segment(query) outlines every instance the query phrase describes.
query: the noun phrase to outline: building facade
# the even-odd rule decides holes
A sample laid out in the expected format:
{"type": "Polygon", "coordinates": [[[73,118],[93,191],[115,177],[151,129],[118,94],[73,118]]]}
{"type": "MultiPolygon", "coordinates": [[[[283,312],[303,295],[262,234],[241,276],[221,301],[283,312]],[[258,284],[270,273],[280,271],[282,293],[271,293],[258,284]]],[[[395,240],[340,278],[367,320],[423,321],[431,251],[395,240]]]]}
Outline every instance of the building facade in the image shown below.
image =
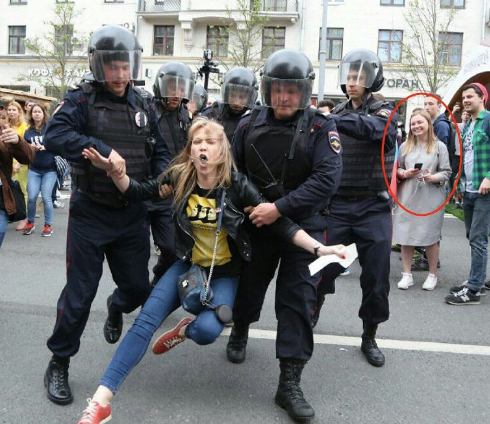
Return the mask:
{"type": "MultiPolygon", "coordinates": [[[[60,3],[71,3],[77,10],[70,30],[74,35],[70,55],[84,54],[86,48],[77,37],[79,33],[88,37],[92,31],[104,24],[120,24],[135,32],[144,49],[140,77],[145,83],[145,88],[151,92],[156,73],[160,66],[170,60],[185,62],[196,72],[203,65],[203,49],[212,49],[220,73],[212,76],[209,87],[210,93],[219,92],[219,82],[226,70],[234,64],[232,58],[239,48],[239,35],[247,32],[248,18],[242,9],[250,7],[251,0],[1,0],[0,30],[3,35],[0,39],[0,86],[51,95],[48,84],[28,79],[30,75],[38,77],[54,71],[25,47],[24,38],[41,38],[50,28],[44,22],[57,20],[53,9],[60,3]],[[19,75],[28,77],[19,82],[19,75]]],[[[272,51],[282,48],[295,48],[303,51],[312,60],[317,76],[319,71],[320,32],[322,23],[323,1],[328,1],[326,62],[324,96],[337,101],[344,98],[338,83],[338,66],[343,55],[355,48],[363,47],[378,53],[382,60],[387,81],[381,93],[389,100],[396,102],[419,90],[417,81],[403,71],[404,58],[400,40],[406,40],[411,32],[406,18],[412,0],[262,0],[259,5],[259,15],[267,20],[253,41],[254,55],[250,63],[258,67],[272,51]]],[[[489,36],[489,2],[485,0],[435,0],[440,14],[452,9],[457,11],[456,17],[447,30],[447,47],[441,59],[457,73],[475,48],[489,36]]],[[[77,78],[89,69],[84,57],[72,72],[77,78]]],[[[421,99],[413,98],[408,108],[414,107],[421,99]]],[[[315,98],[318,91],[318,76],[313,91],[315,98]]],[[[438,93],[443,97],[450,82],[438,93]]]]}

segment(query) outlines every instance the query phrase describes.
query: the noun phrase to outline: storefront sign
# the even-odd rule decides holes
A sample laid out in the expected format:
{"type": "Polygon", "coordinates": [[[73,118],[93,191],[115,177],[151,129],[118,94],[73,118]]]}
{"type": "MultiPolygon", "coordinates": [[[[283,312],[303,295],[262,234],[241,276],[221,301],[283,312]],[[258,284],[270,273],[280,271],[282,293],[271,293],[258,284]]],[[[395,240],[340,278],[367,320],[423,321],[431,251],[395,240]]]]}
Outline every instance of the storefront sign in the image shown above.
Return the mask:
{"type": "Polygon", "coordinates": [[[414,80],[402,79],[387,79],[386,83],[387,87],[392,88],[401,88],[409,90],[419,89],[418,82],[414,80]]]}
{"type": "MultiPolygon", "coordinates": [[[[28,76],[37,77],[44,77],[60,75],[59,74],[58,70],[55,69],[39,68],[28,68],[28,76]]],[[[88,71],[89,73],[88,69],[65,69],[65,76],[70,77],[77,77],[82,78],[88,71]]]]}
{"type": "Polygon", "coordinates": [[[488,63],[490,56],[488,50],[485,50],[484,52],[480,54],[469,62],[464,66],[464,72],[465,74],[473,71],[474,69],[479,67],[488,63]]]}

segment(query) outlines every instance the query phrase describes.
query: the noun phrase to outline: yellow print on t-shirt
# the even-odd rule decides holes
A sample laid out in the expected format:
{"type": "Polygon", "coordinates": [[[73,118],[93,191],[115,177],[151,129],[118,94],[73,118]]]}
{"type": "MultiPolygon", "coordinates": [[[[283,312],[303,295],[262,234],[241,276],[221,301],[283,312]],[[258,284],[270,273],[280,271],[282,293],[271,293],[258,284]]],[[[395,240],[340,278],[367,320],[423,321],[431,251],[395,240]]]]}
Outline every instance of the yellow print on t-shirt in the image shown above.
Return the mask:
{"type": "MultiPolygon", "coordinates": [[[[194,263],[207,267],[211,265],[216,237],[217,222],[216,199],[203,197],[196,194],[192,194],[189,199],[186,211],[190,221],[195,243],[192,253],[192,259],[194,263]]],[[[215,265],[223,265],[231,260],[231,254],[227,240],[227,233],[222,227],[218,242],[215,265]]]]}

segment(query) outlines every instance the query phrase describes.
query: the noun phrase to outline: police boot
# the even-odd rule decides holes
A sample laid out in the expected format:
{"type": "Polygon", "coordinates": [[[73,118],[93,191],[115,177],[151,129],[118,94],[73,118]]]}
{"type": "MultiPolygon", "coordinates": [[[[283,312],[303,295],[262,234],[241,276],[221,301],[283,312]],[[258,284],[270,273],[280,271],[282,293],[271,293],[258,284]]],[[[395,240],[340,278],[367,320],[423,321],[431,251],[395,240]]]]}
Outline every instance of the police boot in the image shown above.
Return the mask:
{"type": "Polygon", "coordinates": [[[105,339],[108,343],[113,344],[117,343],[122,333],[123,323],[123,319],[122,312],[115,310],[114,306],[112,303],[112,293],[107,300],[108,316],[105,322],[103,331],[105,339]]]}
{"type": "Polygon", "coordinates": [[[320,316],[320,312],[325,300],[325,295],[317,293],[317,299],[316,308],[312,315],[310,322],[312,328],[316,328],[314,327],[316,326],[320,316]]]}
{"type": "Polygon", "coordinates": [[[65,405],[69,404],[73,401],[73,397],[71,391],[68,380],[69,359],[62,359],[53,357],[50,361],[44,377],[44,384],[47,390],[48,399],[57,404],[61,405],[65,405]]]}
{"type": "Polygon", "coordinates": [[[307,422],[314,417],[315,413],[312,407],[305,399],[300,386],[301,375],[306,362],[301,360],[291,359],[280,359],[280,368],[281,372],[277,392],[275,398],[275,403],[286,410],[291,418],[297,421],[303,422],[307,422]]]}
{"type": "Polygon", "coordinates": [[[378,347],[375,338],[378,325],[368,324],[364,322],[363,325],[364,331],[362,336],[362,340],[361,349],[369,363],[374,366],[379,367],[383,366],[385,362],[385,357],[378,347]]]}
{"type": "Polygon", "coordinates": [[[238,363],[243,363],[246,357],[246,348],[248,340],[248,336],[249,326],[241,324],[234,323],[231,332],[227,346],[227,358],[230,362],[240,364],[238,363]]]}

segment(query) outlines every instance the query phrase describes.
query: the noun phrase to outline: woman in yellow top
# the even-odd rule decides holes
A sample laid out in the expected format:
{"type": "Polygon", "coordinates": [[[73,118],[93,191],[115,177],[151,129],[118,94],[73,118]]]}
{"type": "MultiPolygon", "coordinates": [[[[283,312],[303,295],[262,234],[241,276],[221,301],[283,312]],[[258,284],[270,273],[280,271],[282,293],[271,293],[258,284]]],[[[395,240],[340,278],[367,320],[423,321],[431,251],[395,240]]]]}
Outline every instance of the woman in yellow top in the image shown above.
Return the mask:
{"type": "MultiPolygon", "coordinates": [[[[9,103],[7,110],[7,122],[16,132],[20,137],[24,137],[24,133],[28,128],[28,124],[25,122],[23,110],[21,106],[18,102],[14,101],[9,103]]],[[[28,165],[22,165],[14,159],[13,162],[13,173],[12,178],[18,181],[24,194],[27,206],[27,181],[28,165]]],[[[18,222],[18,225],[16,229],[18,231],[22,231],[27,223],[26,219],[18,222]]]]}

